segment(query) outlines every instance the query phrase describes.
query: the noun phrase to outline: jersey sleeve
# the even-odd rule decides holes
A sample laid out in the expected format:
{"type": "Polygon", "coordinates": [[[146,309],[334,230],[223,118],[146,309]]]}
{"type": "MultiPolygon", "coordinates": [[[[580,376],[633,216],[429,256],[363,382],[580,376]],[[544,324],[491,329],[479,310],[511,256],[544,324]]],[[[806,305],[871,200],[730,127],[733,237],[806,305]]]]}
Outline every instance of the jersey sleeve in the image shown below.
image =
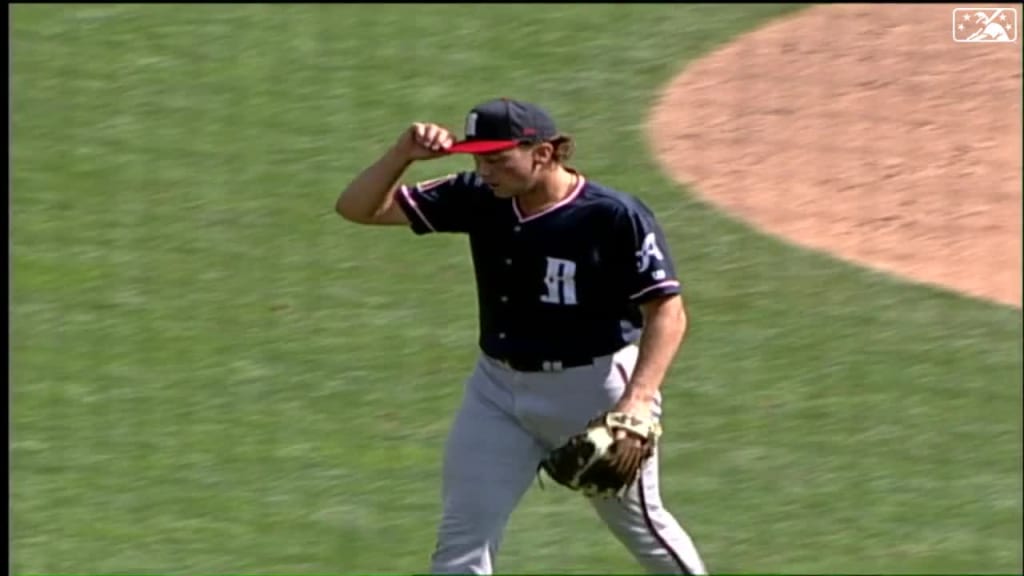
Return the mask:
{"type": "Polygon", "coordinates": [[[480,192],[477,180],[472,173],[457,173],[438,178],[419,182],[414,185],[400,185],[395,192],[395,199],[410,222],[412,230],[418,235],[433,233],[465,233],[469,231],[473,213],[472,207],[480,192]]]}
{"type": "Polygon", "coordinates": [[[619,247],[619,257],[618,270],[624,280],[625,295],[632,303],[639,304],[656,297],[673,295],[681,293],[681,285],[662,229],[650,210],[642,205],[628,207],[619,214],[615,239],[619,247]]]}

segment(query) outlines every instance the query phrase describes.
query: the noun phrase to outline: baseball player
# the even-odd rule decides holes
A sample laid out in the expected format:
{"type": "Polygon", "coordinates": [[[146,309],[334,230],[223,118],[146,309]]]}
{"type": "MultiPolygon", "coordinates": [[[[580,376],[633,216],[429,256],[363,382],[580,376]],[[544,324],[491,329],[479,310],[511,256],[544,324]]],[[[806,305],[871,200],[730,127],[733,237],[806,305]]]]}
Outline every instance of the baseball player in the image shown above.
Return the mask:
{"type": "Polygon", "coordinates": [[[431,573],[492,573],[509,516],[542,469],[562,485],[581,491],[616,538],[652,573],[705,574],[705,567],[690,537],[660,501],[656,443],[662,415],[660,386],[683,339],[687,322],[679,282],[663,233],[651,211],[638,198],[591,181],[567,164],[574,145],[542,108],[526,102],[500,98],[474,107],[465,118],[465,138],[458,142],[449,130],[432,123],[413,123],[384,155],[355,178],[338,198],[335,208],[344,219],[360,224],[409,226],[414,234],[460,233],[468,236],[477,282],[480,357],[467,380],[462,401],[446,441],[442,483],[443,513],[431,562],[431,573]],[[400,183],[410,164],[456,153],[472,154],[476,169],[410,185],[400,183]]]}

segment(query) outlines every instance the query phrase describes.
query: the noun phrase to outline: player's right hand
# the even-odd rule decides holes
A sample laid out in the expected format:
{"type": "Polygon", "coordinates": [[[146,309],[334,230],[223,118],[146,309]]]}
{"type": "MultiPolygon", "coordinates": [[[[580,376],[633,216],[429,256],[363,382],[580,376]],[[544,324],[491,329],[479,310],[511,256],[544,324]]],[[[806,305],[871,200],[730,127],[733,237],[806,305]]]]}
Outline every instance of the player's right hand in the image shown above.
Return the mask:
{"type": "Polygon", "coordinates": [[[410,160],[422,160],[436,158],[446,155],[449,147],[453,144],[455,140],[451,132],[439,125],[430,123],[414,123],[399,137],[396,147],[400,153],[410,160]]]}

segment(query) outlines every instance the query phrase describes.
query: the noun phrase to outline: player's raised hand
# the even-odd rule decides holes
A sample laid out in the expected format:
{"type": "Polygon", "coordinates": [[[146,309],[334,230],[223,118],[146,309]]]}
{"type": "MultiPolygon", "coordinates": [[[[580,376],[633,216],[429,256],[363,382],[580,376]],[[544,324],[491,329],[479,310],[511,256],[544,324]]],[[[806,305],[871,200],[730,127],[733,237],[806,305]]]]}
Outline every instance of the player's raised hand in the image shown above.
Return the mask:
{"type": "Polygon", "coordinates": [[[447,154],[447,150],[454,142],[454,137],[447,129],[436,124],[428,123],[414,123],[400,136],[396,146],[400,152],[410,160],[421,160],[437,158],[447,154]]]}

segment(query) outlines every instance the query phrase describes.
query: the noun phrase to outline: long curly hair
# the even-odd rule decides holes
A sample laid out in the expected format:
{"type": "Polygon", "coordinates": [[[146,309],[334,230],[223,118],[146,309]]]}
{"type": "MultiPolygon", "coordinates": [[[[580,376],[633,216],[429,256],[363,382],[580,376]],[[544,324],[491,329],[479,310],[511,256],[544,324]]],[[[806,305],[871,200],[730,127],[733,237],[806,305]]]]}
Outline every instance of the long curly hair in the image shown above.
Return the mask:
{"type": "Polygon", "coordinates": [[[575,151],[575,142],[572,136],[567,134],[560,134],[549,141],[554,145],[555,150],[552,158],[557,162],[564,165],[571,159],[575,151]]]}

